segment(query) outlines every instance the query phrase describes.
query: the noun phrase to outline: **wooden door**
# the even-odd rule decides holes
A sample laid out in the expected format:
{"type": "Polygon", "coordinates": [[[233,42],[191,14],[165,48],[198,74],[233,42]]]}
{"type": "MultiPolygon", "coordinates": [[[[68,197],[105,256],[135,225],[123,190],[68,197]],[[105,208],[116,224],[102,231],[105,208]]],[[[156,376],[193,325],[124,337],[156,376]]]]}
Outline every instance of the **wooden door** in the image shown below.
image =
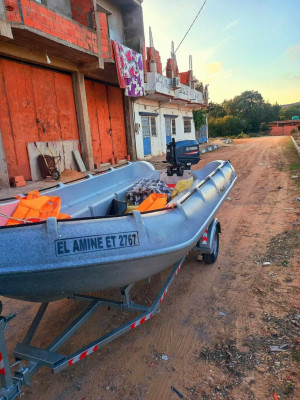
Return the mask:
{"type": "Polygon", "coordinates": [[[98,165],[106,163],[114,163],[116,160],[125,159],[127,155],[126,139],[124,113],[122,93],[121,89],[114,87],[105,85],[94,81],[86,80],[86,90],[89,116],[92,140],[93,148],[94,162],[98,165]]]}
{"type": "Polygon", "coordinates": [[[115,87],[111,86],[107,86],[108,100],[110,116],[111,130],[113,146],[113,151],[115,159],[119,160],[126,159],[127,154],[126,135],[125,127],[124,110],[122,91],[120,88],[115,87]]]}
{"type": "Polygon", "coordinates": [[[8,170],[10,176],[23,175],[26,180],[31,179],[29,160],[26,146],[28,142],[40,141],[73,140],[79,140],[74,96],[71,76],[54,71],[31,66],[26,64],[0,59],[0,125],[8,170]]]}

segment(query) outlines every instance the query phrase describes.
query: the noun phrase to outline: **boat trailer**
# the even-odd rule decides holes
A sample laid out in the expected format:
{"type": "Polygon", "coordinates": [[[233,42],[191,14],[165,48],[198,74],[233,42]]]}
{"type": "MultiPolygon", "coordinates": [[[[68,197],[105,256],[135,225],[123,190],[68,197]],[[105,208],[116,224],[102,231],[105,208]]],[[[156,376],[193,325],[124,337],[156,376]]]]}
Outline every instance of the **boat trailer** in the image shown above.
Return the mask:
{"type": "MultiPolygon", "coordinates": [[[[160,312],[160,306],[166,295],[173,281],[178,274],[185,260],[186,255],[176,263],[159,293],[150,307],[134,303],[130,298],[130,291],[135,283],[126,286],[121,289],[121,301],[117,301],[83,294],[75,294],[68,299],[89,303],[86,309],[58,336],[54,339],[45,350],[31,345],[34,336],[41,322],[49,303],[42,303],[39,308],[22,342],[17,344],[13,353],[16,361],[13,365],[10,365],[5,338],[5,332],[9,323],[16,315],[12,314],[6,317],[0,316],[0,400],[13,400],[22,394],[21,387],[30,385],[30,380],[40,367],[45,366],[50,368],[53,372],[57,373],[87,357],[115,339],[132,330],[150,319],[156,314],[160,312]],[[96,340],[74,352],[69,356],[58,353],[59,348],[95,313],[99,306],[120,309],[126,311],[139,312],[138,316],[96,340]]],[[[218,236],[220,232],[220,223],[216,217],[201,237],[195,248],[198,252],[203,254],[204,261],[209,264],[215,261],[218,254],[218,236]],[[214,254],[213,261],[205,259],[204,255],[214,254]]]]}

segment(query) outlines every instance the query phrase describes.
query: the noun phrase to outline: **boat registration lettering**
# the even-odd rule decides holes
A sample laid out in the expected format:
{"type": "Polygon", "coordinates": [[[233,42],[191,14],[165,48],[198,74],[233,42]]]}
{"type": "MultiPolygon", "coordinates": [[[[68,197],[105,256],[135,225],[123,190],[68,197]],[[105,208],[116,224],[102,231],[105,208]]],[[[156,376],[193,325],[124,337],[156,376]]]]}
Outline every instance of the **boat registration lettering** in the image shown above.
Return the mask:
{"type": "Polygon", "coordinates": [[[56,256],[60,256],[73,255],[80,253],[100,251],[105,250],[111,250],[121,248],[139,246],[139,241],[138,232],[124,232],[120,233],[104,235],[91,236],[76,238],[68,238],[60,240],[56,240],[55,243],[56,256]]]}

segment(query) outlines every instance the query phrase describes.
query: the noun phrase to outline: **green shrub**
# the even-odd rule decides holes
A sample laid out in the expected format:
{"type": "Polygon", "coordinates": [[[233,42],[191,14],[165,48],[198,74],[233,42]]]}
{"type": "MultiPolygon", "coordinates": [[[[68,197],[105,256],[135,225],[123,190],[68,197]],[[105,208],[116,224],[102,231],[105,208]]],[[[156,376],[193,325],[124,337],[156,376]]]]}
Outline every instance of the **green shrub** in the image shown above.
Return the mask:
{"type": "Polygon", "coordinates": [[[235,136],[245,129],[246,125],[245,121],[239,118],[240,117],[235,117],[230,115],[229,116],[225,116],[220,118],[210,118],[208,122],[209,129],[209,133],[210,137],[218,137],[216,136],[224,137],[235,136]]]}
{"type": "Polygon", "coordinates": [[[271,130],[269,125],[267,124],[262,124],[260,128],[260,132],[266,132],[271,130]]]}
{"type": "Polygon", "coordinates": [[[237,135],[237,137],[238,139],[247,138],[250,136],[246,134],[242,131],[242,132],[237,135]]]}

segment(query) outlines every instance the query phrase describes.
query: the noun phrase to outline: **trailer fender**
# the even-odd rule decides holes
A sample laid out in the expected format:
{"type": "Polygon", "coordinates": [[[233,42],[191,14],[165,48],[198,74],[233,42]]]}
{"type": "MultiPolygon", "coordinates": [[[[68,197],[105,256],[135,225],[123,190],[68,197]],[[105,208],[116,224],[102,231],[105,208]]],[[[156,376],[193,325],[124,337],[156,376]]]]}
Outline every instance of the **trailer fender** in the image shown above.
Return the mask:
{"type": "Polygon", "coordinates": [[[213,241],[216,230],[219,233],[221,233],[221,226],[220,222],[216,217],[211,223],[208,228],[204,233],[201,238],[197,243],[196,248],[200,253],[209,254],[213,253],[213,241]]]}

